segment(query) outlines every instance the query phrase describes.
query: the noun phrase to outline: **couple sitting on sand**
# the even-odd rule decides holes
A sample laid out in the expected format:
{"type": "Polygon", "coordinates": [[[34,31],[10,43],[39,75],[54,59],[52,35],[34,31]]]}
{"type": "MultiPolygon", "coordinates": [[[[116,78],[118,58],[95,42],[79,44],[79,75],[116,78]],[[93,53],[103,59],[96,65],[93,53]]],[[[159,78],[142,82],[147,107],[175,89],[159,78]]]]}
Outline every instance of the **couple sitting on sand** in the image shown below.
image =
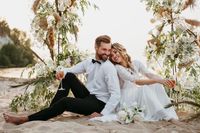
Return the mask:
{"type": "Polygon", "coordinates": [[[130,107],[136,102],[141,107],[145,106],[144,115],[143,114],[144,120],[177,120],[178,118],[176,113],[173,107],[167,109],[163,108],[168,104],[170,104],[170,99],[167,95],[163,86],[167,86],[169,88],[173,88],[176,84],[172,81],[174,80],[164,79],[156,75],[149,72],[140,61],[135,60],[131,60],[131,57],[127,53],[125,48],[121,44],[117,43],[111,44],[111,39],[108,35],[103,35],[96,38],[95,43],[95,49],[96,53],[94,59],[87,59],[70,68],[66,68],[56,73],[56,78],[62,82],[57,91],[54,98],[51,103],[49,107],[31,115],[27,116],[15,116],[4,113],[4,118],[6,122],[16,124],[21,124],[29,121],[40,120],[47,120],[51,118],[55,117],[61,114],[65,111],[68,111],[84,115],[90,115],[90,118],[105,116],[113,113],[117,113],[124,103],[125,104],[130,107]],[[76,77],[76,74],[80,74],[82,73],[86,73],[87,81],[85,85],[76,77]],[[74,95],[74,97],[67,97],[70,89],[74,95]],[[148,79],[140,79],[139,74],[145,75],[148,79]],[[62,87],[63,89],[59,89],[62,87]]]}

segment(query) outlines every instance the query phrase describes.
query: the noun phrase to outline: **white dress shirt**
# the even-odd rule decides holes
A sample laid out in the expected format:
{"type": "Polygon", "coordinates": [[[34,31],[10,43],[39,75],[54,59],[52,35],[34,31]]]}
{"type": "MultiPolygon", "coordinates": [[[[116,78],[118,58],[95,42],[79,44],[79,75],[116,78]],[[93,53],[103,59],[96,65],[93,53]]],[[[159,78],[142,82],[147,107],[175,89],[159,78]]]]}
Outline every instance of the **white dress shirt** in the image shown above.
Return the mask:
{"type": "Polygon", "coordinates": [[[115,67],[109,60],[105,61],[106,62],[101,61],[101,64],[97,63],[92,63],[92,59],[87,59],[70,68],[64,68],[64,73],[70,72],[76,74],[86,73],[87,80],[86,84],[86,88],[89,90],[90,94],[92,94],[96,96],[97,98],[98,99],[106,103],[105,107],[104,108],[101,113],[103,115],[109,114],[113,112],[118,104],[120,100],[120,92],[119,81],[115,67]]]}

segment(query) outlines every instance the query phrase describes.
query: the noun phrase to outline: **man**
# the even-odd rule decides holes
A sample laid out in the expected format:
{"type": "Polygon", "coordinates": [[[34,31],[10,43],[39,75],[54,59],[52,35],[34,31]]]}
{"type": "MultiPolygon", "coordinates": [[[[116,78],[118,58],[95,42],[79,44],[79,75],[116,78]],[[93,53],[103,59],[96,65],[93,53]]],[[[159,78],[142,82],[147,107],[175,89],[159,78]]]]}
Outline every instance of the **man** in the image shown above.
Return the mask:
{"type": "Polygon", "coordinates": [[[119,82],[116,70],[114,66],[108,59],[110,54],[111,46],[111,41],[110,37],[106,35],[103,35],[96,38],[95,43],[95,52],[96,50],[95,59],[88,59],[79,63],[73,67],[69,68],[66,68],[62,71],[56,72],[56,78],[60,80],[62,79],[62,87],[65,89],[58,89],[58,90],[50,106],[50,107],[29,116],[20,117],[12,116],[4,114],[5,121],[16,124],[21,124],[28,121],[39,120],[47,120],[51,118],[61,114],[65,111],[68,111],[80,114],[87,115],[91,115],[91,117],[95,117],[104,115],[109,114],[113,111],[119,102],[120,98],[120,93],[119,82]],[[80,82],[74,74],[79,74],[81,73],[86,73],[87,79],[86,87],[80,82]],[[75,98],[69,97],[65,97],[68,95],[70,88],[75,98]],[[63,78],[63,71],[66,76],[63,78]]]}

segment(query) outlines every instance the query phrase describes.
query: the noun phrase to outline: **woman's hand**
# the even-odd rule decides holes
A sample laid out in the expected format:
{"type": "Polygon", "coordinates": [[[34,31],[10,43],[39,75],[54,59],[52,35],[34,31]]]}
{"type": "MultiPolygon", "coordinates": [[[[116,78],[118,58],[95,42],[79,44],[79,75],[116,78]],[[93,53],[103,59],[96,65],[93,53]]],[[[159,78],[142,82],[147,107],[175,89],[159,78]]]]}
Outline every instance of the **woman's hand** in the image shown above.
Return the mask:
{"type": "Polygon", "coordinates": [[[163,79],[158,82],[168,87],[169,88],[173,88],[177,85],[176,84],[175,80],[169,79],[163,79]]]}

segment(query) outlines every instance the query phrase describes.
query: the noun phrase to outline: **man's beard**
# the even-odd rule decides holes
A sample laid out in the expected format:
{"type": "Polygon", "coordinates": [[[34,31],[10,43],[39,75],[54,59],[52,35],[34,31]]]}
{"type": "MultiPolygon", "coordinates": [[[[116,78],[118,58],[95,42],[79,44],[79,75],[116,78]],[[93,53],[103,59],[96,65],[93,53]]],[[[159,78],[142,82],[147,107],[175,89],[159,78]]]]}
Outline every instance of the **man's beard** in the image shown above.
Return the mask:
{"type": "Polygon", "coordinates": [[[105,54],[100,55],[98,54],[99,59],[105,61],[107,60],[109,56],[105,54]]]}

